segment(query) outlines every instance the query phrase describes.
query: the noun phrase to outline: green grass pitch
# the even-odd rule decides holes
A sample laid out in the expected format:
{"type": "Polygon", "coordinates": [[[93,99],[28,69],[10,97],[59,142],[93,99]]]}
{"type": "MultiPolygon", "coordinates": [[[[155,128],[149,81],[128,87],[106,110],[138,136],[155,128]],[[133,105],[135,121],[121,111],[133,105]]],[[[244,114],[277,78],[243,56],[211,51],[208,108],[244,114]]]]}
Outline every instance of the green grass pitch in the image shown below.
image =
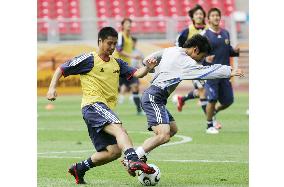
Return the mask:
{"type": "MultiPolygon", "coordinates": [[[[179,129],[178,135],[180,135],[192,138],[191,142],[183,143],[175,145],[160,147],[150,153],[147,163],[153,163],[159,167],[161,171],[161,179],[158,186],[194,186],[192,187],[219,186],[227,187],[234,186],[248,186],[248,120],[246,110],[248,106],[248,93],[235,93],[235,102],[228,110],[219,113],[217,117],[224,127],[218,135],[209,135],[205,134],[205,130],[206,124],[204,116],[196,100],[187,103],[182,113],[178,113],[175,107],[169,99],[167,107],[175,118],[179,129]]],[[[57,100],[53,103],[56,107],[52,110],[46,110],[45,105],[49,103],[44,97],[38,97],[38,158],[37,162],[38,184],[39,187],[48,186],[60,187],[75,186],[73,177],[67,174],[67,169],[72,163],[80,161],[89,157],[95,151],[89,138],[86,126],[82,118],[80,107],[81,96],[59,96],[57,100]]],[[[89,186],[142,186],[136,178],[130,177],[120,162],[119,159],[106,165],[94,168],[86,173],[85,179],[89,186]]],[[[151,133],[146,133],[146,116],[136,116],[135,106],[128,99],[124,104],[118,105],[115,111],[132,138],[135,146],[140,145],[146,138],[151,136],[151,133]]],[[[170,142],[179,142],[183,140],[181,137],[174,137],[170,142]]]]}

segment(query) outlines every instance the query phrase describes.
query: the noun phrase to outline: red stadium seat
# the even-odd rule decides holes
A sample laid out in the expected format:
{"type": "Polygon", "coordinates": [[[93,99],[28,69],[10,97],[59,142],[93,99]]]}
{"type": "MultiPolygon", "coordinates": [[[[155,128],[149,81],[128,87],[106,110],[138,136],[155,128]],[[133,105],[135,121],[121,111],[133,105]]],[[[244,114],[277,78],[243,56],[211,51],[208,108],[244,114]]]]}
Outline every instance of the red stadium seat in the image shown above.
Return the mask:
{"type": "MultiPolygon", "coordinates": [[[[61,34],[80,34],[81,32],[81,26],[80,22],[63,22],[59,20],[61,20],[65,18],[71,18],[75,19],[80,18],[80,11],[79,0],[38,0],[38,18],[44,18],[55,19],[59,21],[59,32],[61,34]]],[[[39,33],[46,34],[48,30],[48,24],[47,22],[43,22],[38,24],[38,28],[39,33]]]]}

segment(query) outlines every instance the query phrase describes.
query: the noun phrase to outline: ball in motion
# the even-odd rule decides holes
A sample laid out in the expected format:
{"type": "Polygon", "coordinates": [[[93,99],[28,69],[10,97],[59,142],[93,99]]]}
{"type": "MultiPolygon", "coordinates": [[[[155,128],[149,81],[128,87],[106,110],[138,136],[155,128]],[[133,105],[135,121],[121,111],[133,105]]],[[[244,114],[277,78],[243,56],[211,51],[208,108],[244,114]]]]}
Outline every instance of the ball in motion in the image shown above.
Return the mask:
{"type": "Polygon", "coordinates": [[[147,186],[153,186],[157,185],[160,180],[161,174],[160,170],[156,165],[152,164],[148,164],[149,166],[154,168],[156,172],[153,174],[147,174],[141,171],[138,171],[138,180],[142,185],[147,186]]]}

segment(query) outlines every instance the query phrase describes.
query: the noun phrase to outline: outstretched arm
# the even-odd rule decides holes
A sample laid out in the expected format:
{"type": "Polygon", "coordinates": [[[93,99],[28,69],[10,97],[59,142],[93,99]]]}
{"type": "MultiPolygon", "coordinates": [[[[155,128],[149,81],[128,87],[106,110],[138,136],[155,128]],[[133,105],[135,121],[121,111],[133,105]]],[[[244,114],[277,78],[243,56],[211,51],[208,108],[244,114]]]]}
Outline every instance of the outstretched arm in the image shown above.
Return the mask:
{"type": "Polygon", "coordinates": [[[133,75],[134,77],[141,78],[148,74],[157,64],[157,60],[153,58],[151,58],[147,60],[145,66],[138,69],[137,70],[133,75]]]}
{"type": "Polygon", "coordinates": [[[215,65],[207,66],[198,65],[184,68],[183,72],[182,73],[182,77],[180,77],[184,80],[203,79],[212,79],[225,78],[229,78],[233,76],[238,76],[243,77],[244,75],[242,70],[240,69],[234,70],[229,66],[218,64],[213,64],[215,65]]]}
{"type": "Polygon", "coordinates": [[[54,101],[56,99],[57,95],[56,91],[56,87],[60,78],[62,77],[62,72],[60,68],[61,67],[58,67],[55,72],[53,76],[50,84],[49,89],[47,93],[46,98],[51,101],[54,101]]]}

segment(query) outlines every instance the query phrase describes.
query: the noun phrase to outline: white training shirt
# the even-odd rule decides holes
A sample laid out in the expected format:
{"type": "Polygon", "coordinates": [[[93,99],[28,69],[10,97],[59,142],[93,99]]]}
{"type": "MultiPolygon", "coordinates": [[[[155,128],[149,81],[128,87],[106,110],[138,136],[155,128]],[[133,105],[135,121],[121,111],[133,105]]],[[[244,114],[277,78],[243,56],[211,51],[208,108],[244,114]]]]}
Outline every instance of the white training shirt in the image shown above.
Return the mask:
{"type": "Polygon", "coordinates": [[[185,49],[180,47],[171,47],[151,54],[144,59],[143,64],[145,64],[146,60],[150,58],[155,58],[159,63],[154,70],[154,77],[150,84],[157,86],[162,89],[166,89],[170,95],[182,80],[209,79],[226,78],[230,78],[231,72],[231,67],[226,65],[216,64],[209,66],[203,66],[199,64],[193,59],[185,53],[185,49]]]}

